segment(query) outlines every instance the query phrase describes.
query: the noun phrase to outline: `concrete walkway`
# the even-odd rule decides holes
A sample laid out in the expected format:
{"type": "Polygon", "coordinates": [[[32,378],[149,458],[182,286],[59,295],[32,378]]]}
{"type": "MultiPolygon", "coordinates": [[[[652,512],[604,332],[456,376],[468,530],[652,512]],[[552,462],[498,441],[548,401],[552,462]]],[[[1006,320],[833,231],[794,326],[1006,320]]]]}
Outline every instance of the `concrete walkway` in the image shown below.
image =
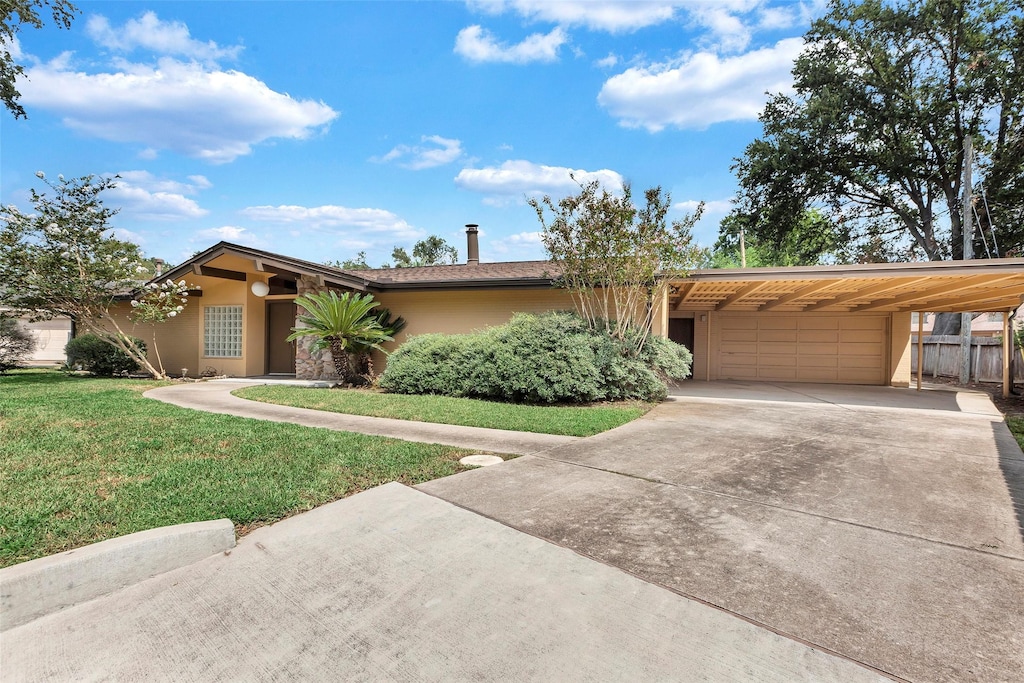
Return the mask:
{"type": "Polygon", "coordinates": [[[875,672],[747,622],[400,484],[388,484],[252,532],[233,550],[4,632],[0,644],[4,681],[132,680],[181,681],[650,681],[853,682],[882,680],[875,672]]]}
{"type": "Polygon", "coordinates": [[[498,453],[526,455],[539,453],[579,441],[578,437],[551,435],[484,428],[448,425],[384,418],[351,415],[278,405],[248,400],[232,395],[232,391],[249,386],[258,386],[266,382],[239,380],[181,384],[153,389],[144,393],[146,397],[183,407],[210,412],[264,420],[294,423],[307,426],[396,438],[409,441],[440,444],[498,453]]]}

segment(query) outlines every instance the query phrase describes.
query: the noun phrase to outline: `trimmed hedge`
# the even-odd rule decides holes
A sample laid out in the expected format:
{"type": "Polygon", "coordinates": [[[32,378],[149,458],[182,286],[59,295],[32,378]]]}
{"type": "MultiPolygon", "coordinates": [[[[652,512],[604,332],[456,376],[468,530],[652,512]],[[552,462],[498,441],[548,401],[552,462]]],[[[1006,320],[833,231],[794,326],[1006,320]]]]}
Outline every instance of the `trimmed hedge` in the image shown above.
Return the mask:
{"type": "Polygon", "coordinates": [[[580,317],[572,313],[557,312],[539,315],[516,314],[509,323],[471,334],[459,335],[426,334],[411,338],[390,356],[387,367],[380,380],[381,389],[395,393],[428,394],[484,398],[527,403],[574,403],[622,399],[661,400],[667,395],[666,381],[689,377],[692,357],[687,349],[666,339],[650,336],[640,354],[633,355],[626,345],[603,332],[591,331],[580,317]]]}
{"type": "MultiPolygon", "coordinates": [[[[84,370],[100,376],[112,376],[139,371],[139,365],[123,351],[95,334],[87,334],[76,337],[67,343],[65,350],[67,358],[66,364],[68,368],[74,369],[79,366],[84,370]]],[[[141,351],[146,352],[146,344],[138,338],[131,338],[141,351]]]]}

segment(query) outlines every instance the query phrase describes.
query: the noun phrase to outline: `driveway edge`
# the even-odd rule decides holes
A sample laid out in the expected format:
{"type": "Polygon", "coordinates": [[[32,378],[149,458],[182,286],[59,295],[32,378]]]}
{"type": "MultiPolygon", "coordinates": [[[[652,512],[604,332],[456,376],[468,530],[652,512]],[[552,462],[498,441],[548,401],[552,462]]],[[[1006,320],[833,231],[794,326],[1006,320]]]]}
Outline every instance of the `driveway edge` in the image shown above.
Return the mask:
{"type": "Polygon", "coordinates": [[[234,524],[228,518],[168,526],[139,532],[0,569],[0,631],[5,631],[66,608],[113,592],[156,575],[189,565],[215,554],[227,551],[235,546],[234,524]]]}

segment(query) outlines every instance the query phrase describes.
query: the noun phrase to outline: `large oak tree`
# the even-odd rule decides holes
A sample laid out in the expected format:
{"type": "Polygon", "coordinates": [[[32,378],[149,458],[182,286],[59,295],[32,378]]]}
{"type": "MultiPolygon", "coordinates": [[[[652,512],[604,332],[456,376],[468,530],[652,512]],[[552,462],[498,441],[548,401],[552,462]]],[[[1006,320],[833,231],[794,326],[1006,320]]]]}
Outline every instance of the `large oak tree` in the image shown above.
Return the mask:
{"type": "MultiPolygon", "coordinates": [[[[794,66],[794,92],[772,96],[761,115],[764,135],[750,144],[735,166],[740,184],[736,214],[759,240],[781,246],[799,228],[809,206],[819,209],[857,248],[851,260],[901,260],[923,255],[931,260],[964,258],[961,201],[965,138],[970,135],[978,154],[975,178],[981,180],[984,200],[979,196],[976,207],[991,255],[1020,254],[1024,240],[1024,137],[1022,131],[1024,20],[1021,0],[833,0],[826,15],[814,22],[806,35],[804,49],[794,66]],[[997,245],[990,238],[994,227],[997,245]]],[[[980,240],[968,257],[987,254],[980,240]]]]}

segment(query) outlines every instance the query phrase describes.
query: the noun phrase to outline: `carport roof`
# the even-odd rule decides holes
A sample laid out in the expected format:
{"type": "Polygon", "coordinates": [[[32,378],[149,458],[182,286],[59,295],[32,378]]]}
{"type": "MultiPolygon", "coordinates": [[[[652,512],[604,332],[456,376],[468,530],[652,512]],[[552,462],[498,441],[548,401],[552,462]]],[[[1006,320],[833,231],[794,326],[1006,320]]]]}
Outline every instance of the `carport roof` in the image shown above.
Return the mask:
{"type": "Polygon", "coordinates": [[[721,269],[696,271],[687,278],[674,282],[670,291],[670,306],[673,310],[696,311],[861,312],[927,311],[932,312],[983,311],[1006,311],[1019,307],[1024,297],[1024,258],[858,265],[721,269]]]}

